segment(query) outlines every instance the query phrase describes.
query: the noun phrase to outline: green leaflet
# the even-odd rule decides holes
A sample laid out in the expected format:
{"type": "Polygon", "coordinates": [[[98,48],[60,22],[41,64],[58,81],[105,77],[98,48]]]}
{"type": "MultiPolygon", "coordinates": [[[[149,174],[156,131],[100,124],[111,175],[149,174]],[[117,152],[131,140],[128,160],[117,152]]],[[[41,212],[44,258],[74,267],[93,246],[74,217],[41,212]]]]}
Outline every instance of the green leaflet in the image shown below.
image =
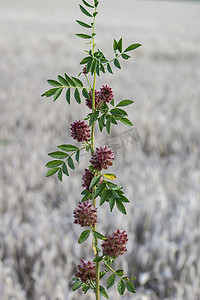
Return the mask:
{"type": "Polygon", "coordinates": [[[124,51],[125,52],[131,51],[141,46],[141,44],[131,44],[131,45],[127,47],[124,51]]]}
{"type": "Polygon", "coordinates": [[[121,296],[122,295],[123,295],[125,291],[125,284],[123,280],[120,280],[117,285],[117,290],[121,296]]]}
{"type": "Polygon", "coordinates": [[[84,22],[77,20],[76,21],[77,23],[83,27],[88,28],[92,28],[92,26],[84,22]]]}
{"type": "Polygon", "coordinates": [[[79,5],[80,9],[85,15],[89,17],[93,17],[93,15],[88,12],[82,5],[79,5]]]}
{"type": "Polygon", "coordinates": [[[54,168],[53,168],[48,171],[46,175],[46,177],[49,177],[55,174],[60,168],[58,167],[54,168]]]}
{"type": "Polygon", "coordinates": [[[89,236],[90,234],[90,230],[86,230],[82,232],[79,238],[78,243],[80,244],[84,242],[89,236]]]}

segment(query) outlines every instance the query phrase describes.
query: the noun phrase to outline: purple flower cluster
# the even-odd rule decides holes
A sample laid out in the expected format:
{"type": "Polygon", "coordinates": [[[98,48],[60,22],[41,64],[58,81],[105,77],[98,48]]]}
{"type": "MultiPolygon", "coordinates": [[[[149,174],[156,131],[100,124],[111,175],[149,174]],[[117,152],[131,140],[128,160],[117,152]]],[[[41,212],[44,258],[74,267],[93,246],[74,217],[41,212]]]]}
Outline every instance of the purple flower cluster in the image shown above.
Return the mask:
{"type": "Polygon", "coordinates": [[[96,152],[94,152],[92,156],[90,161],[93,166],[95,170],[100,171],[103,169],[107,169],[109,167],[107,166],[112,166],[114,158],[114,152],[107,146],[101,146],[98,148],[96,148],[96,152]]]}
{"type": "MultiPolygon", "coordinates": [[[[113,98],[113,93],[112,88],[107,85],[103,85],[100,89],[100,91],[96,91],[95,89],[95,107],[99,106],[98,107],[97,109],[100,109],[103,102],[104,103],[109,103],[113,98]]],[[[88,106],[91,110],[92,108],[92,91],[90,91],[89,94],[89,99],[86,99],[86,106],[88,106]]]]}
{"type": "Polygon", "coordinates": [[[126,232],[118,229],[116,231],[105,237],[108,238],[102,243],[103,253],[108,255],[112,257],[116,257],[123,254],[123,253],[127,251],[126,246],[126,244],[128,240],[126,232]]]}
{"type": "Polygon", "coordinates": [[[100,100],[105,103],[109,103],[113,98],[113,93],[112,88],[107,85],[103,85],[100,89],[99,96],[100,100]]]}
{"type": "Polygon", "coordinates": [[[72,123],[70,127],[71,132],[71,136],[76,140],[79,142],[87,142],[89,140],[90,136],[90,129],[88,125],[83,121],[80,121],[80,120],[72,123]]]}
{"type": "Polygon", "coordinates": [[[76,277],[81,279],[82,282],[89,283],[91,279],[92,280],[95,280],[95,263],[89,260],[90,261],[86,261],[82,259],[80,265],[78,265],[77,271],[75,275],[76,277]]]}
{"type": "Polygon", "coordinates": [[[97,208],[96,208],[91,204],[89,200],[88,201],[80,202],[79,203],[77,207],[74,211],[74,222],[75,224],[79,224],[81,227],[94,226],[97,222],[97,208]]]}

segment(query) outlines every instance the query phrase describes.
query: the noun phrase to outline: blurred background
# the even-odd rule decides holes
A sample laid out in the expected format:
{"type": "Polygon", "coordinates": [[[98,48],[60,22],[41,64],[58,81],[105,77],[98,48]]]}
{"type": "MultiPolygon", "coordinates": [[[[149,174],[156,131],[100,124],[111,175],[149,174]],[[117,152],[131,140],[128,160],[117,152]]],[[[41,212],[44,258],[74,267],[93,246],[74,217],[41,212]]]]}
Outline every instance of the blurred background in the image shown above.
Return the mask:
{"type": "MultiPolygon", "coordinates": [[[[114,75],[104,74],[96,85],[98,90],[103,83],[113,87],[116,103],[126,98],[136,101],[128,111],[134,126],[133,130],[123,125],[113,128],[110,138],[106,133],[100,136],[97,131],[97,144],[105,143],[110,145],[116,153],[116,164],[108,171],[117,173],[117,183],[123,186],[126,196],[132,201],[127,207],[128,211],[127,218],[115,209],[112,215],[105,204],[104,211],[99,212],[99,231],[107,234],[118,228],[127,230],[129,238],[128,252],[116,261],[115,268],[124,268],[127,275],[136,277],[136,294],[125,294],[122,299],[153,300],[161,299],[190,300],[200,300],[200,294],[200,148],[200,1],[161,1],[107,0],[100,3],[96,26],[98,46],[105,52],[106,56],[112,58],[112,40],[123,37],[124,48],[132,43],[142,43],[142,47],[132,52],[132,59],[122,62],[122,71],[115,69],[114,75]]],[[[85,294],[71,291],[70,280],[74,275],[81,259],[91,259],[92,255],[90,241],[83,246],[76,243],[82,229],[73,224],[73,212],[80,198],[83,171],[88,164],[88,156],[82,156],[81,164],[61,183],[54,177],[46,178],[46,163],[49,159],[47,153],[55,151],[57,145],[65,143],[74,143],[70,137],[69,126],[72,121],[83,118],[89,111],[85,105],[81,106],[73,101],[71,107],[67,104],[63,96],[53,103],[51,98],[41,98],[40,95],[48,89],[47,79],[54,79],[65,72],[75,77],[80,71],[79,61],[84,57],[85,41],[78,38],[73,35],[81,31],[74,19],[84,19],[78,8],[79,1],[71,0],[17,0],[0,0],[0,185],[0,300],[58,300],[95,299],[92,293],[85,294]]],[[[113,287],[109,293],[111,299],[121,299],[113,287]]]]}

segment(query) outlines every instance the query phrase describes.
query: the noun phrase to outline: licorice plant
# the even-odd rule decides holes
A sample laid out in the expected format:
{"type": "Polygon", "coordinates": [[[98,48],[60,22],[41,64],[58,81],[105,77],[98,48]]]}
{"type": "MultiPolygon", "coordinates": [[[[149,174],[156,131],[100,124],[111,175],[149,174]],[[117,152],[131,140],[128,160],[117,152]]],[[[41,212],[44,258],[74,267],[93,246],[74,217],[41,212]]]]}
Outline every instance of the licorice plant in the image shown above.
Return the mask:
{"type": "Polygon", "coordinates": [[[100,283],[100,279],[110,272],[112,273],[107,279],[107,289],[113,286],[117,278],[117,290],[121,296],[124,294],[126,288],[130,293],[136,293],[133,282],[136,278],[129,278],[125,276],[123,270],[114,270],[112,266],[115,259],[126,251],[126,244],[128,240],[127,233],[123,230],[118,229],[106,236],[98,232],[97,227],[97,212],[101,209],[108,203],[111,213],[115,205],[122,214],[126,214],[125,204],[130,201],[125,197],[122,187],[112,182],[116,179],[116,175],[111,173],[103,173],[113,164],[114,158],[114,153],[106,144],[95,148],[95,126],[98,126],[101,133],[104,129],[110,134],[111,126],[116,125],[120,122],[127,126],[132,126],[132,122],[127,118],[128,114],[122,107],[130,105],[135,101],[129,100],[123,100],[115,105],[113,90],[109,85],[105,84],[98,91],[96,88],[98,77],[106,72],[113,74],[112,66],[121,69],[119,58],[127,60],[131,57],[126,53],[138,48],[142,44],[131,44],[123,50],[122,41],[122,37],[117,41],[115,38],[113,43],[114,57],[111,59],[107,59],[103,52],[99,49],[95,42],[95,23],[98,12],[99,1],[95,0],[91,3],[83,0],[79,7],[86,21],[75,20],[79,25],[90,33],[77,33],[76,36],[86,40],[90,50],[85,50],[86,56],[80,61],[81,71],[77,77],[70,76],[66,73],[62,76],[58,75],[58,80],[46,80],[53,87],[41,96],[52,97],[55,102],[64,90],[66,92],[65,97],[68,104],[70,104],[72,93],[75,100],[80,105],[82,96],[89,111],[89,112],[84,120],[77,120],[72,123],[70,127],[71,137],[82,144],[80,147],[70,144],[63,144],[56,147],[60,150],[47,154],[54,159],[50,161],[45,165],[49,170],[46,175],[48,177],[57,173],[58,180],[62,181],[63,174],[69,176],[68,168],[74,170],[76,160],[79,164],[80,151],[86,151],[90,153],[89,165],[83,174],[82,181],[83,190],[77,207],[74,211],[74,223],[86,228],[80,235],[78,241],[79,245],[86,241],[90,234],[92,235],[92,246],[94,253],[94,259],[86,261],[83,258],[77,268],[76,276],[72,278],[73,292],[81,288],[84,294],[91,289],[95,294],[96,300],[100,300],[100,294],[107,299],[109,298],[106,290],[100,283]],[[83,79],[84,83],[79,78],[83,79]]]}

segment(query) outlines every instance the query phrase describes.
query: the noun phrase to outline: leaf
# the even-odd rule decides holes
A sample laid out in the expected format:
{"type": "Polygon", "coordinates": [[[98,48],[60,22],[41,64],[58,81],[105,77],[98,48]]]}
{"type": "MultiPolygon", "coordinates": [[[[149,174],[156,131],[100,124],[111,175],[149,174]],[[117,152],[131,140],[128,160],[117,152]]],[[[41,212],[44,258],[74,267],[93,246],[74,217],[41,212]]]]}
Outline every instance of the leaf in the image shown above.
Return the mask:
{"type": "Polygon", "coordinates": [[[81,34],[74,34],[77,36],[84,39],[91,39],[92,37],[92,36],[85,34],[79,33],[81,34]]]}
{"type": "Polygon", "coordinates": [[[59,180],[62,182],[62,170],[61,167],[57,175],[59,180]]]}
{"type": "Polygon", "coordinates": [[[123,59],[127,60],[131,57],[130,56],[124,53],[123,52],[122,57],[123,59]]]}
{"type": "Polygon", "coordinates": [[[71,157],[70,155],[68,158],[68,165],[71,169],[75,169],[74,163],[72,158],[71,157]]]}
{"type": "Polygon", "coordinates": [[[120,280],[117,285],[117,290],[121,296],[122,295],[123,295],[125,291],[125,284],[123,280],[120,280]]]}
{"type": "Polygon", "coordinates": [[[111,173],[107,173],[103,174],[104,177],[109,180],[115,180],[116,179],[116,175],[111,173]]]}
{"type": "Polygon", "coordinates": [[[113,285],[115,281],[115,274],[113,274],[109,276],[107,280],[107,285],[108,283],[107,289],[108,289],[113,286],[113,285]]]}
{"type": "Polygon", "coordinates": [[[73,80],[65,73],[64,76],[65,74],[65,78],[69,85],[73,87],[77,87],[76,86],[73,80]]]}
{"type": "Polygon", "coordinates": [[[74,281],[76,282],[81,280],[77,279],[79,278],[73,277],[70,282],[70,283],[74,281]]]}
{"type": "Polygon", "coordinates": [[[141,46],[141,44],[131,44],[131,45],[127,47],[124,51],[125,52],[131,51],[141,46]]]}
{"type": "Polygon", "coordinates": [[[114,51],[116,51],[118,47],[118,42],[114,39],[113,43],[113,47],[114,51]]]}
{"type": "Polygon", "coordinates": [[[99,111],[96,111],[93,113],[92,114],[90,117],[89,126],[90,126],[97,120],[99,115],[99,111]]]}
{"type": "Polygon", "coordinates": [[[93,58],[91,58],[88,62],[86,66],[86,72],[88,73],[90,71],[92,62],[93,62],[93,58]]]}
{"type": "Polygon", "coordinates": [[[134,101],[132,100],[123,100],[119,102],[116,106],[117,107],[121,107],[130,105],[134,103],[134,101]]]}
{"type": "Polygon", "coordinates": [[[111,115],[107,115],[106,118],[107,118],[106,125],[106,131],[107,129],[108,134],[110,134],[111,124],[111,115]]]}
{"type": "Polygon", "coordinates": [[[104,287],[100,285],[100,294],[107,299],[109,299],[109,297],[104,287]]]}
{"type": "Polygon", "coordinates": [[[74,92],[74,97],[76,101],[76,102],[80,104],[81,102],[80,94],[77,88],[76,88],[74,92]]]}
{"type": "Polygon", "coordinates": [[[101,257],[95,257],[93,260],[93,262],[97,262],[101,261],[103,256],[99,256],[101,257]]]}
{"type": "Polygon", "coordinates": [[[122,276],[124,275],[124,271],[120,269],[116,271],[116,274],[121,277],[122,276]]]}
{"type": "Polygon", "coordinates": [[[51,85],[56,87],[60,87],[62,85],[60,83],[54,80],[50,80],[52,79],[46,81],[51,85]]]}
{"type": "Polygon", "coordinates": [[[126,215],[126,210],[122,202],[118,199],[116,199],[116,204],[119,211],[125,215],[126,215]]]}
{"type": "Polygon", "coordinates": [[[66,100],[70,105],[70,88],[68,88],[66,92],[66,100]]]}
{"type": "Polygon", "coordinates": [[[67,176],[69,176],[69,173],[67,167],[65,163],[63,163],[62,168],[63,173],[67,176]]]}
{"type": "Polygon", "coordinates": [[[123,117],[118,120],[120,121],[127,126],[133,126],[132,122],[128,119],[123,117]]]}
{"type": "Polygon", "coordinates": [[[104,240],[107,238],[98,232],[97,231],[93,231],[94,236],[99,239],[104,240]]]}
{"type": "Polygon", "coordinates": [[[49,177],[55,174],[60,168],[58,166],[57,168],[53,168],[48,171],[46,175],[46,177],[49,177]]]}
{"type": "Polygon", "coordinates": [[[93,17],[92,14],[91,14],[81,5],[79,5],[80,9],[85,15],[89,17],[93,17]]]}
{"type": "Polygon", "coordinates": [[[106,191],[105,190],[101,196],[100,202],[100,206],[107,200],[109,199],[110,193],[111,192],[108,188],[106,191]]]}
{"type": "Polygon", "coordinates": [[[114,106],[114,97],[110,102],[111,105],[114,106]]]}
{"type": "Polygon", "coordinates": [[[79,245],[80,244],[84,242],[86,239],[87,241],[87,237],[88,238],[90,234],[90,230],[84,230],[81,234],[78,240],[79,245]]]}
{"type": "Polygon", "coordinates": [[[84,22],[77,20],[76,21],[77,23],[83,27],[88,28],[92,28],[92,26],[84,22]]]}
{"type": "Polygon", "coordinates": [[[130,281],[128,282],[127,283],[127,290],[132,293],[136,293],[134,284],[130,281]]]}
{"type": "Polygon", "coordinates": [[[111,213],[115,204],[115,198],[113,197],[112,196],[109,200],[110,209],[111,213]]]}
{"type": "Polygon", "coordinates": [[[111,123],[117,125],[118,124],[117,121],[116,121],[114,116],[112,116],[111,119],[111,123]]]}
{"type": "Polygon", "coordinates": [[[60,151],[57,151],[55,152],[48,153],[48,155],[54,158],[63,159],[67,157],[69,155],[64,152],[60,151]]]}
{"type": "Polygon", "coordinates": [[[90,288],[90,286],[84,285],[86,286],[82,287],[82,291],[83,291],[85,295],[87,292],[90,288]]]}
{"type": "Polygon", "coordinates": [[[90,184],[89,189],[89,190],[95,186],[96,186],[99,181],[101,177],[101,175],[100,175],[93,177],[90,184]]]}
{"type": "Polygon", "coordinates": [[[124,195],[120,195],[120,199],[122,202],[129,203],[130,202],[124,195]]]}
{"type": "Polygon", "coordinates": [[[53,101],[56,101],[58,97],[59,97],[62,92],[63,88],[59,88],[55,93],[54,96],[53,101]]]}
{"type": "Polygon", "coordinates": [[[106,71],[104,66],[101,62],[100,64],[100,71],[103,71],[101,72],[106,73],[106,71]]]}
{"type": "Polygon", "coordinates": [[[107,185],[112,189],[116,188],[117,186],[117,185],[111,182],[107,182],[107,185]]]}
{"type": "Polygon", "coordinates": [[[109,63],[107,65],[107,69],[109,73],[113,74],[112,68],[111,67],[109,63]]]}
{"type": "Polygon", "coordinates": [[[75,158],[78,163],[79,163],[80,154],[80,150],[79,149],[76,153],[75,158]]]}
{"type": "Polygon", "coordinates": [[[104,126],[104,122],[105,116],[104,113],[99,119],[98,117],[98,122],[100,131],[102,132],[104,126]]]}
{"type": "Polygon", "coordinates": [[[51,89],[47,91],[40,96],[44,97],[42,96],[50,97],[55,94],[58,89],[59,88],[55,88],[51,89]]]}
{"type": "Polygon", "coordinates": [[[86,194],[81,200],[81,202],[88,201],[86,200],[90,199],[92,194],[90,193],[86,194]]]}
{"type": "Polygon", "coordinates": [[[121,66],[118,59],[116,57],[114,60],[114,65],[119,69],[121,69],[121,66]]]}
{"type": "Polygon", "coordinates": [[[98,59],[96,66],[96,72],[99,77],[100,75],[100,63],[98,59]]]}
{"type": "Polygon", "coordinates": [[[53,160],[49,162],[46,164],[47,169],[48,168],[53,168],[59,166],[64,162],[60,160],[53,160]]]}
{"type": "Polygon", "coordinates": [[[112,197],[116,198],[114,199],[119,199],[120,197],[113,189],[112,192],[112,197]]]}
{"type": "Polygon", "coordinates": [[[93,8],[95,7],[86,1],[84,0],[81,1],[87,6],[91,8],[93,8]]]}
{"type": "Polygon", "coordinates": [[[73,145],[69,144],[65,144],[57,146],[58,148],[66,152],[70,152],[78,150],[79,148],[73,145]]]}
{"type": "Polygon", "coordinates": [[[99,12],[94,12],[93,15],[93,17],[97,17],[96,16],[98,13],[99,12]]]}
{"type": "Polygon", "coordinates": [[[80,64],[86,64],[91,58],[91,56],[87,56],[85,57],[81,60],[80,64]]]}
{"type": "Polygon", "coordinates": [[[122,38],[120,38],[120,39],[117,44],[118,44],[117,47],[117,48],[121,54],[122,52],[122,38]]]}
{"type": "Polygon", "coordinates": [[[94,195],[94,198],[98,197],[104,190],[106,186],[106,183],[104,182],[100,184],[97,188],[94,195]]]}
{"type": "Polygon", "coordinates": [[[75,284],[73,286],[73,291],[75,291],[80,288],[83,284],[79,279],[76,283],[75,281],[75,284]]]}
{"type": "Polygon", "coordinates": [[[86,99],[90,99],[89,93],[88,92],[86,88],[84,88],[83,87],[82,94],[86,99]]]}
{"type": "Polygon", "coordinates": [[[81,193],[81,195],[85,195],[89,193],[91,193],[86,189],[84,189],[81,193]]]}
{"type": "Polygon", "coordinates": [[[83,88],[83,83],[81,82],[82,81],[77,78],[72,76],[73,77],[71,77],[76,85],[76,87],[83,88]]]}
{"type": "Polygon", "coordinates": [[[125,112],[123,109],[117,108],[112,108],[114,109],[110,109],[112,110],[110,111],[112,115],[117,116],[127,116],[126,110],[125,112]]]}
{"type": "Polygon", "coordinates": [[[93,59],[91,66],[91,74],[93,75],[96,69],[97,61],[96,59],[93,59]]]}
{"type": "Polygon", "coordinates": [[[64,86],[69,86],[68,82],[62,77],[63,76],[58,75],[58,79],[60,83],[64,86]]]}

